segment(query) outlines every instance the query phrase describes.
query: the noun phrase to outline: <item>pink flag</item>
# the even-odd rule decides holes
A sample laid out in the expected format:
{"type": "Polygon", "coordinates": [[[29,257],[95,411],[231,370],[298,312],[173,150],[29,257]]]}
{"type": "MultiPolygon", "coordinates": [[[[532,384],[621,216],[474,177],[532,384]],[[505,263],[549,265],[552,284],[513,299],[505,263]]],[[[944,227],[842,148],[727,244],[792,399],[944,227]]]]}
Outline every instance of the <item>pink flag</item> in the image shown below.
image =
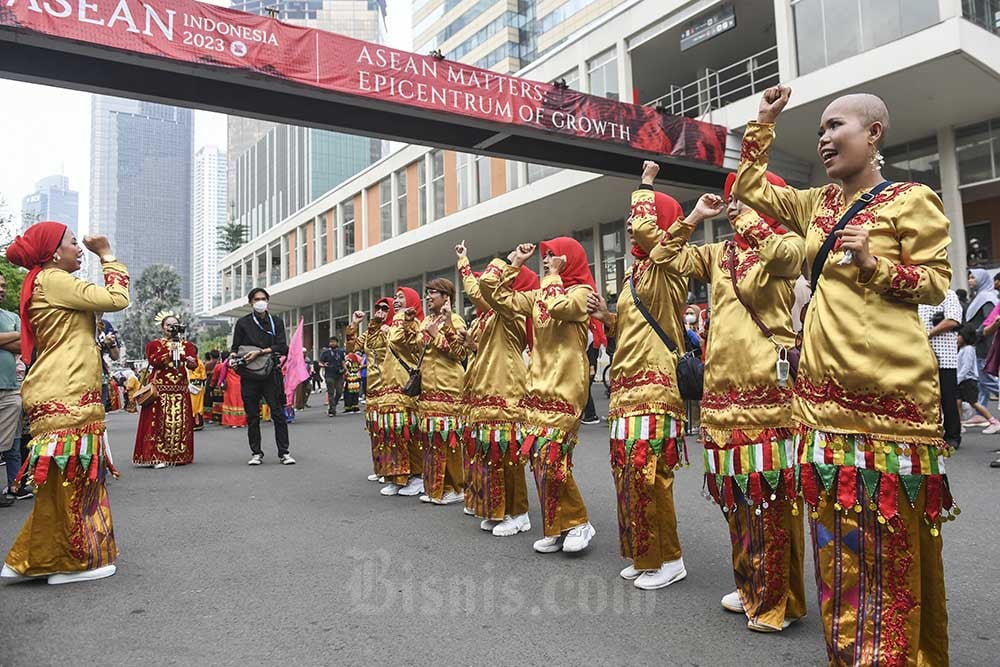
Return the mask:
{"type": "Polygon", "coordinates": [[[286,399],[286,406],[294,405],[294,397],[295,391],[299,384],[309,379],[310,374],[306,365],[304,356],[303,337],[304,320],[301,318],[289,344],[289,352],[284,363],[283,368],[286,399]]]}

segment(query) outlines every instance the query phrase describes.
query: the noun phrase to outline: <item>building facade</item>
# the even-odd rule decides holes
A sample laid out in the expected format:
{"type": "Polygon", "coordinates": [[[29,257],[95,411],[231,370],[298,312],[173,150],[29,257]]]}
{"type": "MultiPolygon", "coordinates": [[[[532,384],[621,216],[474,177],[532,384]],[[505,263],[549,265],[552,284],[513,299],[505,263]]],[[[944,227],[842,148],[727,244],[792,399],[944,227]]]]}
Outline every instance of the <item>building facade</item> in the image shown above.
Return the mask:
{"type": "MultiPolygon", "coordinates": [[[[922,181],[939,192],[952,225],[950,255],[957,287],[965,282],[967,237],[979,238],[1000,257],[1000,71],[996,1],[887,0],[873,13],[867,0],[742,0],[738,3],[678,0],[630,0],[581,27],[517,73],[527,79],[565,82],[574,89],[641,103],[722,125],[731,130],[726,165],[735,169],[743,128],[755,115],[763,89],[781,82],[794,90],[771,155],[771,167],[796,186],[819,185],[827,180],[816,152],[816,130],[822,109],[834,96],[866,90],[884,97],[893,116],[885,150],[887,178],[922,181]]],[[[223,302],[217,314],[244,313],[247,288],[258,283],[270,289],[274,306],[293,326],[301,314],[314,345],[345,325],[353,309],[368,310],[376,298],[391,293],[396,285],[422,286],[431,277],[446,276],[458,283],[452,246],[464,239],[477,269],[494,256],[505,256],[516,243],[572,234],[586,247],[599,289],[611,297],[618,293],[629,256],[622,218],[642,166],[637,163],[635,180],[544,167],[409,145],[387,157],[222,260],[223,302]]],[[[727,220],[720,217],[699,228],[694,241],[718,241],[733,235],[727,220]]],[[[701,191],[665,187],[688,211],[701,191]]],[[[691,300],[702,301],[708,296],[693,284],[691,300]]],[[[434,1],[416,4],[418,19],[434,1]]],[[[469,314],[469,303],[456,304],[469,314]]]]}
{"type": "Polygon", "coordinates": [[[61,175],[51,175],[40,180],[36,183],[34,192],[24,197],[22,201],[22,232],[31,224],[40,221],[57,221],[66,224],[74,234],[78,234],[79,192],[70,189],[68,177],[61,175]]]}
{"type": "MultiPolygon", "coordinates": [[[[191,202],[193,135],[193,111],[187,109],[148,102],[94,95],[92,99],[90,202],[90,233],[108,235],[117,256],[127,267],[136,281],[150,264],[165,264],[173,267],[181,277],[182,298],[186,300],[191,297],[191,202]]],[[[100,267],[92,263],[90,273],[91,279],[101,283],[100,267]]]]}
{"type": "Polygon", "coordinates": [[[227,223],[227,170],[226,153],[215,146],[206,146],[199,149],[195,155],[192,191],[191,238],[192,309],[195,315],[202,316],[221,304],[222,298],[220,277],[218,271],[218,262],[223,253],[219,249],[219,229],[227,223]]]}
{"type": "MultiPolygon", "coordinates": [[[[332,188],[380,159],[384,153],[381,140],[307,128],[288,126],[262,120],[230,116],[228,123],[228,196],[234,219],[247,229],[249,238],[255,238],[332,188]]],[[[272,15],[285,22],[342,34],[372,42],[381,42],[384,36],[382,25],[384,3],[366,0],[232,0],[231,8],[251,13],[272,15]]]]}

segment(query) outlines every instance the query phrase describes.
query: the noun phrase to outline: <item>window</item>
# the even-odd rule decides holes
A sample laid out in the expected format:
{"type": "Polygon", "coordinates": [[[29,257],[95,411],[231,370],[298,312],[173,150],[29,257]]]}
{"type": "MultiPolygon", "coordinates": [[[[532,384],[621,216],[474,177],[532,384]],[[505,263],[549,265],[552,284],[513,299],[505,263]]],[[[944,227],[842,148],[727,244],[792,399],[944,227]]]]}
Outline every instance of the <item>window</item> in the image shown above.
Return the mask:
{"type": "Polygon", "coordinates": [[[560,169],[552,166],[529,163],[527,166],[527,179],[528,183],[533,183],[553,174],[557,173],[560,169]]]}
{"type": "Polygon", "coordinates": [[[988,121],[957,129],[955,135],[960,185],[965,185],[998,179],[1000,172],[1000,117],[988,121]]]}
{"type": "Polygon", "coordinates": [[[283,259],[281,275],[281,280],[288,280],[291,266],[291,249],[290,249],[287,235],[282,235],[281,240],[281,251],[283,259]]]}
{"type": "Polygon", "coordinates": [[[587,228],[573,232],[572,237],[578,241],[583,247],[586,253],[587,259],[592,276],[596,276],[596,266],[594,240],[594,232],[593,228],[587,228]]]}
{"type": "Polygon", "coordinates": [[[579,68],[574,68],[561,76],[556,78],[553,83],[564,80],[569,88],[575,90],[579,90],[580,84],[579,68]]]}
{"type": "Polygon", "coordinates": [[[433,219],[436,220],[445,216],[445,193],[444,170],[444,153],[440,150],[436,150],[431,153],[432,173],[433,211],[433,219]]]}
{"type": "Polygon", "coordinates": [[[418,226],[424,226],[427,221],[427,186],[426,161],[422,159],[417,163],[418,181],[418,226]]]}
{"type": "Polygon", "coordinates": [[[962,0],[964,17],[980,26],[997,34],[1000,34],[1000,0],[962,0]]]}
{"type": "Polygon", "coordinates": [[[940,158],[937,148],[937,143],[934,136],[926,139],[887,148],[882,151],[886,162],[883,173],[886,178],[893,181],[910,181],[922,183],[937,191],[941,191],[940,164],[940,158]]]}
{"type": "Polygon", "coordinates": [[[506,171],[506,188],[509,193],[520,186],[519,177],[521,167],[523,163],[517,161],[507,160],[505,165],[506,171]]]}
{"type": "Polygon", "coordinates": [[[407,228],[407,174],[405,169],[396,172],[397,189],[396,208],[398,220],[398,228],[397,233],[405,232],[407,228]]]}
{"type": "Polygon", "coordinates": [[[233,273],[231,268],[228,268],[222,271],[222,275],[223,301],[227,303],[234,300],[233,279],[233,273]]]}
{"type": "Polygon", "coordinates": [[[458,204],[459,210],[464,210],[470,206],[470,170],[472,155],[465,153],[456,153],[456,166],[458,186],[458,204]]]}
{"type": "Polygon", "coordinates": [[[305,226],[297,227],[295,236],[296,252],[296,273],[299,274],[303,273],[309,269],[307,265],[307,247],[308,241],[305,226]]]}
{"type": "Polygon", "coordinates": [[[616,52],[613,48],[588,61],[588,71],[590,90],[590,94],[614,100],[619,100],[619,89],[616,52]]]}
{"type": "Polygon", "coordinates": [[[392,186],[390,177],[382,180],[379,185],[380,201],[379,209],[381,240],[386,240],[392,237],[393,233],[392,222],[392,186]]]}
{"type": "Polygon", "coordinates": [[[602,265],[602,272],[604,290],[609,302],[614,302],[623,285],[624,274],[626,266],[625,260],[627,252],[624,220],[620,220],[600,225],[602,265]]]}
{"type": "Polygon", "coordinates": [[[316,247],[314,253],[316,266],[324,265],[328,262],[327,249],[328,234],[327,221],[327,215],[324,214],[315,219],[316,231],[316,247]]]}
{"type": "Polygon", "coordinates": [[[478,154],[475,158],[477,189],[477,202],[486,201],[492,197],[491,188],[492,179],[491,172],[491,163],[489,158],[478,154]]]}
{"type": "Polygon", "coordinates": [[[268,254],[270,258],[270,273],[268,281],[268,285],[273,285],[281,281],[281,268],[282,264],[281,257],[281,247],[280,243],[272,243],[268,249],[268,254]]]}
{"type": "Polygon", "coordinates": [[[353,199],[342,204],[341,223],[338,233],[338,258],[352,254],[355,250],[355,208],[353,199]]]}

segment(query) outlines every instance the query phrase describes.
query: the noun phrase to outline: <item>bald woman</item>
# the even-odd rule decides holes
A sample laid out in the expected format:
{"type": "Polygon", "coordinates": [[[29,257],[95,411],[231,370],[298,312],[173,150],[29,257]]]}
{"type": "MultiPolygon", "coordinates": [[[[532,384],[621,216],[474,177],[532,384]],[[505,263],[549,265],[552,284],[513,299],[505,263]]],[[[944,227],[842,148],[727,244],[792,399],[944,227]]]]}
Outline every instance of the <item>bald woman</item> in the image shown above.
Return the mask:
{"type": "Polygon", "coordinates": [[[814,295],[804,322],[802,354],[792,411],[798,425],[797,456],[801,467],[800,490],[809,507],[820,606],[830,665],[948,665],[948,641],[940,527],[953,507],[943,463],[949,453],[939,420],[939,388],[935,360],[917,313],[917,304],[940,304],[952,276],[947,254],[949,224],[939,199],[929,187],[915,183],[884,183],[880,149],[890,124],[886,104],[875,95],[857,94],[837,98],[825,109],[819,123],[817,152],[832,184],[806,190],[773,186],[765,176],[776,122],[792,91],[780,86],[765,91],[756,121],[747,125],[733,195],[764,215],[774,217],[805,239],[806,267],[814,278],[814,295]],[[840,231],[834,229],[854,203],[866,203],[840,231]],[[832,233],[832,249],[824,260],[821,249],[832,233]]]}

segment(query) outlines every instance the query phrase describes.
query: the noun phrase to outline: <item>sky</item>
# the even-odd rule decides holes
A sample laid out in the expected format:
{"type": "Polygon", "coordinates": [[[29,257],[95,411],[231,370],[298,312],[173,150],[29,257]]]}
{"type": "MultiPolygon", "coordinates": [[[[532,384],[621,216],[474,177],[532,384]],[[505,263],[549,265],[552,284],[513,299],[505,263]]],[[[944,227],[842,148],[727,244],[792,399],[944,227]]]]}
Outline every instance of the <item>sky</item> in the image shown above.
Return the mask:
{"type": "MultiPolygon", "coordinates": [[[[0,197],[7,205],[0,213],[12,212],[19,218],[22,197],[34,191],[34,184],[40,179],[53,174],[68,175],[71,189],[78,190],[80,200],[79,221],[81,234],[86,232],[89,209],[89,167],[91,94],[4,79],[0,79],[0,98],[5,130],[0,146],[0,197]]],[[[410,50],[412,42],[411,0],[388,0],[387,22],[387,43],[395,48],[410,50]]],[[[226,115],[195,111],[195,150],[204,145],[226,146],[226,115]]],[[[219,5],[228,5],[228,0],[204,0],[219,5]]]]}

